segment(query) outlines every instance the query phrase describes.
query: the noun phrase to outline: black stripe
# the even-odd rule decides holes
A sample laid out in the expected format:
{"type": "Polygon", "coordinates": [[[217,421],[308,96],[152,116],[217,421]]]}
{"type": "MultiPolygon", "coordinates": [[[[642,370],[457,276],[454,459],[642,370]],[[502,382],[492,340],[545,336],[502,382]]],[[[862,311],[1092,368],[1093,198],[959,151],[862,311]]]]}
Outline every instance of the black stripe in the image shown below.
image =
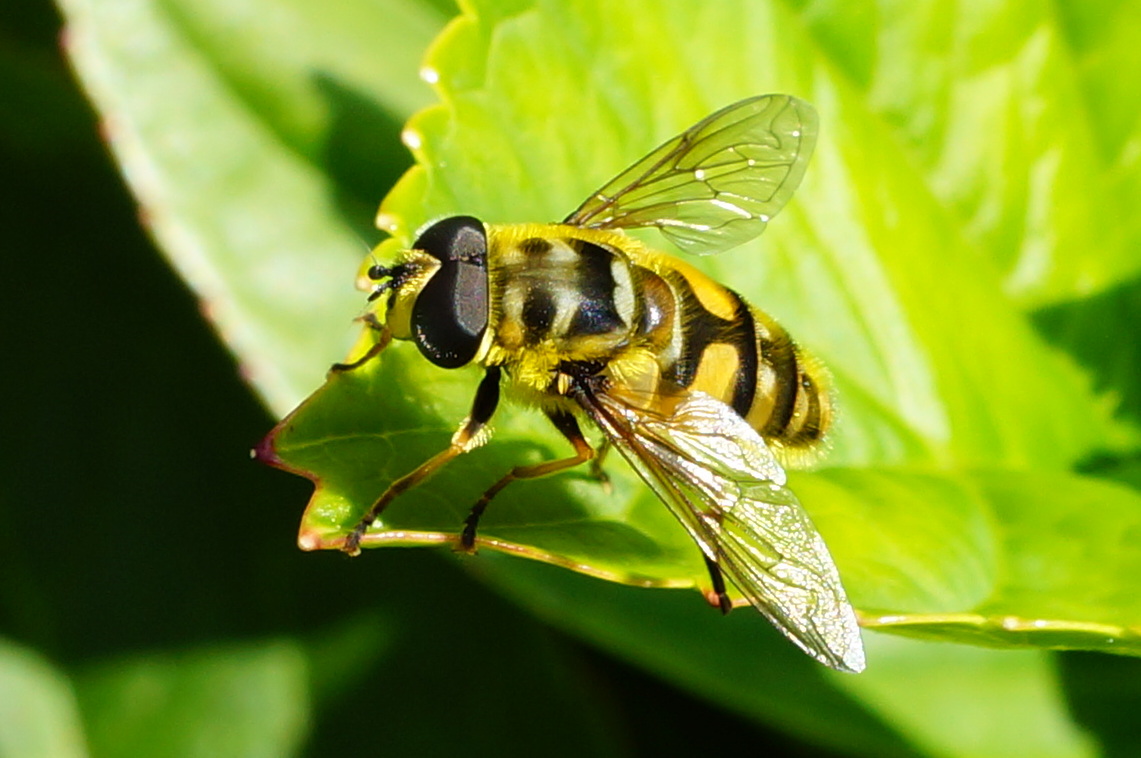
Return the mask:
{"type": "Polygon", "coordinates": [[[596,301],[584,301],[577,309],[569,325],[569,334],[576,336],[582,336],[608,334],[624,329],[624,323],[612,304],[603,306],[596,301]]]}
{"type": "Polygon", "coordinates": [[[579,255],[575,265],[576,277],[576,292],[582,298],[569,326],[569,334],[577,336],[607,334],[624,329],[625,325],[618,311],[614,298],[616,284],[611,267],[615,256],[604,247],[579,239],[569,238],[564,241],[579,255]]]}
{"type": "Polygon", "coordinates": [[[762,358],[773,370],[775,375],[773,405],[770,416],[760,432],[763,437],[780,437],[792,420],[799,388],[798,381],[799,368],[794,344],[786,332],[774,324],[772,339],[761,339],[761,350],[762,358]]]}
{"type": "Polygon", "coordinates": [[[691,386],[696,378],[702,355],[719,330],[720,319],[692,302],[692,291],[682,294],[679,290],[682,315],[682,342],[680,354],[677,360],[668,372],[675,383],[684,388],[691,386]]]}
{"type": "Polygon", "coordinates": [[[529,238],[522,241],[518,244],[518,249],[527,256],[538,256],[545,255],[551,248],[551,244],[548,240],[541,238],[529,238]]]}
{"type": "Polygon", "coordinates": [[[552,293],[544,287],[533,286],[528,290],[522,306],[521,317],[526,344],[534,344],[547,337],[550,333],[557,309],[552,293]]]}
{"type": "Polygon", "coordinates": [[[730,405],[742,418],[746,417],[754,401],[757,384],[758,361],[757,338],[754,320],[750,309],[736,294],[732,293],[737,301],[736,327],[731,335],[733,345],[737,351],[739,361],[733,395],[730,405]]]}
{"type": "Polygon", "coordinates": [[[711,344],[727,344],[734,348],[738,357],[734,376],[733,394],[729,404],[743,419],[748,413],[755,398],[758,366],[757,338],[753,316],[747,304],[734,292],[726,288],[725,292],[732,297],[736,307],[735,317],[729,320],[723,319],[705,309],[684,276],[671,271],[668,280],[676,293],[682,315],[682,349],[678,361],[664,372],[680,387],[690,387],[694,382],[705,351],[711,344]]]}
{"type": "Polygon", "coordinates": [[[794,446],[810,444],[822,438],[824,431],[822,427],[822,407],[820,401],[820,391],[808,374],[802,374],[800,378],[800,385],[807,399],[808,408],[799,429],[785,442],[794,446]]]}

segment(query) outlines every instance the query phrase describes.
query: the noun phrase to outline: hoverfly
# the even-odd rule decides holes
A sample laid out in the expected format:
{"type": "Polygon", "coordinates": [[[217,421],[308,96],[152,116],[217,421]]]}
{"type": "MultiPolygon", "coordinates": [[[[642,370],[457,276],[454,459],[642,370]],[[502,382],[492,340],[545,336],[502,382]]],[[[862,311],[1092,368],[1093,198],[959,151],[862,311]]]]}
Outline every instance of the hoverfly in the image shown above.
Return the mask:
{"type": "Polygon", "coordinates": [[[755,237],[787,202],[803,176],[817,136],[817,119],[810,105],[787,95],[764,95],[743,100],[714,113],[649,153],[598,190],[560,224],[486,224],[470,216],[448,217],[428,225],[393,265],[371,265],[372,301],[383,298],[384,318],[369,317],[377,338],[363,359],[333,367],[349,371],[382,351],[392,338],[413,341],[426,359],[445,369],[475,364],[485,370],[470,411],[447,448],[389,486],[345,538],[341,550],[356,556],[363,537],[391,501],[456,457],[484,443],[504,383],[540,408],[574,449],[573,457],[514,468],[483,494],[468,515],[457,546],[473,551],[479,519],[495,494],[514,481],[553,474],[597,459],[577,420],[584,417],[602,430],[605,446],[613,446],[666,505],[701,549],[712,581],[712,601],[726,613],[732,607],[725,578],[791,640],[822,663],[841,670],[860,671],[865,663],[858,625],[825,543],[787,485],[781,461],[819,446],[833,414],[826,373],[772,319],[685,262],[648,248],[621,230],[653,226],[687,253],[719,253],[755,237]]]}

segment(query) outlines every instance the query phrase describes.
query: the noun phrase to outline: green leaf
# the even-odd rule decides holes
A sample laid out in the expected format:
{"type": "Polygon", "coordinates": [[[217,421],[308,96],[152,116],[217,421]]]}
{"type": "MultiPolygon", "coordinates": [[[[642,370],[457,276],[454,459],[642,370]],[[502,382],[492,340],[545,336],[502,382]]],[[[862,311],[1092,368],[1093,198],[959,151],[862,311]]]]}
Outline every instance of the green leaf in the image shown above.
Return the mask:
{"type": "Polygon", "coordinates": [[[443,20],[437,11],[418,2],[322,4],[264,2],[232,3],[210,0],[60,0],[67,18],[66,46],[82,82],[99,107],[106,137],[140,204],[143,219],[184,279],[191,285],[258,391],[276,407],[293,405],[319,381],[325,367],[351,344],[346,327],[359,308],[349,286],[375,200],[408,163],[394,137],[408,112],[431,97],[415,76],[420,55],[443,20]]]}
{"type": "Polygon", "coordinates": [[[807,501],[827,504],[816,516],[852,589],[853,603],[866,611],[865,626],[928,638],[989,645],[1084,649],[1141,655],[1141,600],[1136,591],[1136,579],[1141,573],[1141,495],[1136,490],[1074,475],[1001,471],[964,472],[956,476],[887,469],[834,470],[796,478],[797,489],[807,501]]]}
{"type": "Polygon", "coordinates": [[[15,758],[82,758],[87,755],[82,727],[70,681],[67,677],[35,653],[0,638],[0,756],[15,758]]]}
{"type": "MultiPolygon", "coordinates": [[[[695,602],[681,593],[648,591],[597,582],[540,564],[487,556],[480,565],[491,564],[504,588],[541,615],[727,706],[842,754],[884,757],[924,755],[980,756],[986,755],[1094,756],[1089,734],[1074,723],[1061,698],[1050,655],[1038,651],[998,651],[882,635],[866,635],[869,667],[857,677],[824,670],[800,654],[755,614],[735,612],[727,618],[694,611],[695,602]]],[[[1131,681],[1118,687],[1125,693],[1100,692],[1099,715],[1103,721],[1107,707],[1131,708],[1135,700],[1131,681]]],[[[1117,660],[1115,666],[1128,668],[1134,661],[1117,660]]]]}
{"type": "Polygon", "coordinates": [[[304,736],[309,705],[305,656],[295,643],[283,640],[217,649],[203,649],[180,654],[140,655],[102,665],[80,678],[79,693],[94,753],[101,756],[280,756],[296,754],[304,736]]]}
{"type": "MultiPolygon", "coordinates": [[[[902,468],[833,468],[793,476],[792,482],[826,538],[865,626],[929,637],[994,645],[1092,649],[1141,655],[1141,604],[1134,586],[1141,567],[1141,495],[1134,490],[1068,474],[960,470],[958,474],[902,468]]],[[[447,443],[448,425],[422,425],[411,375],[419,359],[395,350],[355,371],[337,374],[272,436],[260,457],[311,475],[319,485],[303,520],[301,542],[306,549],[337,547],[369,501],[394,478],[416,466],[447,443]]],[[[623,472],[610,495],[587,476],[558,477],[515,485],[504,491],[481,524],[480,545],[579,570],[596,576],[643,586],[705,586],[707,579],[698,552],[663,506],[623,472]]],[[[453,544],[471,502],[513,462],[550,459],[559,453],[556,440],[548,449],[509,439],[526,420],[513,413],[500,435],[509,438],[458,460],[439,478],[466,484],[466,496],[428,484],[394,503],[383,517],[383,529],[366,536],[365,544],[453,544]]],[[[462,415],[462,374],[434,399],[455,398],[454,418],[462,415]]]]}
{"type": "Polygon", "coordinates": [[[845,691],[858,696],[868,709],[897,725],[900,735],[927,755],[998,756],[1038,756],[1042,758],[1091,757],[1101,754],[1091,734],[1073,722],[1058,690],[1058,677],[1051,657],[1035,651],[1007,652],[879,637],[869,650],[876,664],[869,676],[847,677],[838,683],[845,691]]]}
{"type": "Polygon", "coordinates": [[[1141,225],[1129,208],[1139,189],[1136,150],[1129,145],[1136,133],[1141,84],[1119,72],[1135,69],[1139,61],[1135,33],[1141,14],[1136,6],[1117,2],[1051,4],[1029,0],[957,7],[937,2],[919,2],[889,9],[842,2],[806,3],[798,0],[809,33],[827,57],[836,62],[878,115],[888,122],[938,200],[954,213],[964,236],[980,248],[1001,273],[1004,290],[1021,303],[1038,305],[1088,294],[1137,273],[1141,264],[1136,253],[1141,225]]]}

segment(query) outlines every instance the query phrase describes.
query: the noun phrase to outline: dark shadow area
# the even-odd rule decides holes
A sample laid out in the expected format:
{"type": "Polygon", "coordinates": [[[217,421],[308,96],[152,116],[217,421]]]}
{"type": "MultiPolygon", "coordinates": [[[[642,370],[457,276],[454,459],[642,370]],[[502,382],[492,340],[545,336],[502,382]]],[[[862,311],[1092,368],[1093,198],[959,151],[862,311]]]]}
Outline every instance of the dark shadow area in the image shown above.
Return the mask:
{"type": "MultiPolygon", "coordinates": [[[[706,756],[778,756],[782,758],[840,758],[842,754],[824,748],[807,745],[778,733],[769,733],[755,743],[747,737],[756,727],[744,718],[714,707],[706,702],[688,698],[671,702],[672,707],[662,709],[663,695],[672,700],[671,687],[658,679],[589,648],[581,647],[579,651],[594,689],[600,693],[607,708],[612,709],[615,720],[623,725],[632,749],[631,755],[646,758],[686,754],[706,756]]],[[[899,755],[909,755],[901,745],[899,755]]],[[[775,681],[761,686],[780,686],[775,681]]]]}
{"type": "Polygon", "coordinates": [[[316,85],[326,100],[331,117],[331,125],[320,158],[322,171],[334,180],[334,200],[343,222],[371,245],[383,235],[375,228],[374,220],[381,201],[396,182],[413,163],[412,155],[400,140],[403,120],[388,112],[366,94],[352,89],[328,74],[319,72],[314,75],[316,85]]]}
{"type": "MultiPolygon", "coordinates": [[[[1098,294],[1040,310],[1033,315],[1033,324],[1050,343],[1067,352],[1092,375],[1095,390],[1117,399],[1117,416],[1128,423],[1141,424],[1141,277],[1098,294]]],[[[1059,673],[1067,703],[1074,719],[1098,741],[1104,758],[1123,758],[1141,755],[1141,722],[1136,718],[1141,706],[1141,659],[1084,652],[1068,652],[1057,655],[1059,673]]],[[[1091,456],[1078,467],[1085,474],[1112,479],[1141,489],[1141,450],[1125,453],[1107,452],[1091,456]]]]}
{"type": "MultiPolygon", "coordinates": [[[[1110,397],[1116,404],[1116,417],[1135,425],[1141,425],[1141,276],[1121,285],[1089,297],[1041,309],[1032,314],[1032,323],[1049,342],[1070,355],[1089,372],[1096,392],[1110,397]]],[[[1080,463],[1077,470],[1090,475],[1117,480],[1135,487],[1141,487],[1141,450],[1124,451],[1106,451],[1094,454],[1080,463]]]]}
{"type": "Polygon", "coordinates": [[[1049,342],[1068,353],[1091,373],[1096,391],[1110,393],[1119,400],[1118,415],[1131,422],[1141,424],[1141,276],[1121,285],[1089,297],[1041,309],[1032,315],[1032,323],[1049,342]]]}
{"type": "Polygon", "coordinates": [[[1084,652],[1067,652],[1057,656],[1059,672],[1069,708],[1076,722],[1089,731],[1099,741],[1102,758],[1134,758],[1141,754],[1141,719],[1137,718],[1141,710],[1141,659],[1084,652]]]}

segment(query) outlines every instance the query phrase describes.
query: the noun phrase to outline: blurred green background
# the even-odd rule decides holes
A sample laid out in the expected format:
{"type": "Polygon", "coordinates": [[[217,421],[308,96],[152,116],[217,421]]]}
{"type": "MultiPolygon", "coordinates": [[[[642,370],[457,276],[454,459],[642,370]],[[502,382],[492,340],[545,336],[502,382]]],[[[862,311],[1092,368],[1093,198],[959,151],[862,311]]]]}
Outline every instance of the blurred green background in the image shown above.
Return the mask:
{"type": "MultiPolygon", "coordinates": [[[[371,550],[366,561],[300,553],[294,545],[298,517],[311,485],[250,463],[246,452],[274,422],[241,381],[238,368],[199,313],[199,304],[154,249],[100,137],[101,128],[58,51],[59,16],[49,3],[8,3],[0,17],[0,152],[6,191],[0,209],[8,274],[4,297],[6,450],[0,502],[0,756],[573,755],[1036,755],[1021,748],[1056,733],[1057,755],[1141,755],[1141,664],[1134,659],[1082,654],[995,653],[949,645],[913,645],[943,664],[942,680],[896,677],[902,696],[917,701],[914,714],[877,711],[874,685],[861,695],[840,691],[794,654],[771,660],[771,707],[763,716],[709,704],[698,685],[687,693],[574,639],[506,600],[448,555],[422,550],[371,550]]],[[[338,137],[369,165],[328,167],[351,192],[338,200],[365,242],[372,206],[412,162],[398,141],[400,118],[370,111],[338,137]]],[[[625,601],[630,595],[583,579],[585,591],[625,601]]],[[[452,11],[441,2],[426,16],[442,26],[452,11]]],[[[696,599],[677,592],[679,614],[692,612],[696,599]]]]}

